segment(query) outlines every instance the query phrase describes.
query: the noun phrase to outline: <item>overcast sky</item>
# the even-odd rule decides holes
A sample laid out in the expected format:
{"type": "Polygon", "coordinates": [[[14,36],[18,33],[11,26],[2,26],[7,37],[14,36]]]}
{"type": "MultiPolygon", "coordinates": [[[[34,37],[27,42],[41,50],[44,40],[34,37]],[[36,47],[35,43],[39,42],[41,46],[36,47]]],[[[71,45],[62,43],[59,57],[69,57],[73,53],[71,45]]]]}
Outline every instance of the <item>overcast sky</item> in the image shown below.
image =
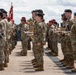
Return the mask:
{"type": "Polygon", "coordinates": [[[43,10],[45,14],[45,18],[46,22],[47,22],[52,19],[56,19],[59,23],[61,20],[61,15],[64,11],[66,9],[70,9],[74,12],[72,13],[76,12],[76,0],[0,0],[0,8],[4,8],[7,12],[8,11],[10,10],[11,2],[13,2],[14,10],[14,17],[15,23],[18,23],[16,24],[20,23],[20,21],[21,17],[25,16],[27,19],[28,20],[31,16],[31,11],[35,9],[42,9],[43,10]]]}

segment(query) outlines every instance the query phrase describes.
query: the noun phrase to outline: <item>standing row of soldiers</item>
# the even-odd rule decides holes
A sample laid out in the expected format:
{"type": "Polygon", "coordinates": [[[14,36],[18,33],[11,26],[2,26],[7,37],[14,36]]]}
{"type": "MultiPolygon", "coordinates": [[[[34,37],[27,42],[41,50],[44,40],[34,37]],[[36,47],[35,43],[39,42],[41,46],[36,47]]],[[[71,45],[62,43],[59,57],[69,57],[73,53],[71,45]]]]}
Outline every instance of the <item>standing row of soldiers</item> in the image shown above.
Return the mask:
{"type": "MultiPolygon", "coordinates": [[[[55,19],[53,19],[50,21],[49,21],[47,28],[46,26],[43,16],[44,16],[44,14],[42,10],[36,10],[32,11],[32,19],[28,20],[29,26],[29,27],[28,29],[28,25],[25,24],[26,22],[22,25],[26,25],[25,26],[25,27],[23,26],[21,33],[22,33],[21,36],[24,37],[24,39],[20,40],[22,41],[22,45],[23,49],[21,52],[22,55],[27,55],[28,43],[28,42],[25,38],[25,37],[28,39],[29,38],[28,36],[30,36],[32,40],[33,44],[33,49],[34,57],[36,57],[32,60],[32,64],[33,64],[36,71],[42,71],[44,70],[43,66],[44,68],[43,63],[44,65],[43,60],[43,55],[44,49],[43,51],[43,46],[45,43],[44,38],[45,32],[46,34],[46,38],[48,42],[48,48],[52,49],[51,50],[51,54],[54,56],[58,56],[58,48],[57,44],[58,42],[58,38],[60,41],[62,50],[64,57],[64,59],[59,61],[62,62],[65,67],[66,65],[66,68],[72,69],[72,72],[76,72],[76,70],[74,65],[74,61],[76,54],[75,56],[76,51],[75,53],[76,45],[76,31],[75,33],[76,27],[76,13],[74,14],[74,18],[75,19],[71,20],[72,11],[70,9],[66,9],[62,15],[60,16],[62,16],[62,20],[63,22],[61,24],[61,28],[58,28],[58,24],[55,19]],[[32,32],[31,34],[26,32],[29,32],[27,31],[32,32]],[[47,29],[47,33],[46,31],[46,27],[47,29]],[[24,35],[27,34],[25,35],[27,36],[23,36],[24,35]],[[26,42],[26,47],[25,45],[26,42]]],[[[21,18],[21,23],[23,23],[23,21],[26,21],[22,19],[21,18]]]]}
{"type": "Polygon", "coordinates": [[[76,58],[76,13],[74,13],[74,18],[75,19],[71,20],[72,12],[70,9],[66,9],[62,15],[61,15],[63,23],[62,21],[61,26],[60,28],[57,28],[57,26],[55,22],[54,21],[54,20],[49,21],[49,23],[47,27],[48,31],[47,29],[47,36],[48,46],[51,50],[51,54],[54,56],[57,56],[58,54],[58,45],[57,47],[58,40],[56,39],[60,39],[61,47],[64,57],[65,58],[59,61],[62,62],[63,66],[66,66],[66,68],[71,69],[73,69],[70,71],[75,72],[76,72],[76,69],[74,65],[74,61],[76,58]]]}
{"type": "Polygon", "coordinates": [[[16,26],[13,21],[12,19],[11,21],[9,17],[7,17],[7,13],[4,9],[0,9],[0,71],[5,69],[4,68],[4,67],[8,67],[9,59],[9,54],[11,54],[11,51],[15,48],[16,42],[16,26]]]}
{"type": "Polygon", "coordinates": [[[22,17],[21,22],[22,27],[21,28],[21,37],[22,47],[23,51],[22,49],[21,54],[22,56],[26,56],[27,55],[28,45],[28,41],[31,36],[31,38],[33,46],[33,53],[35,58],[31,61],[35,69],[35,71],[43,71],[44,70],[44,66],[43,63],[44,65],[43,58],[44,51],[43,48],[44,43],[45,45],[44,40],[45,28],[46,24],[45,26],[44,16],[43,18],[44,14],[43,11],[39,9],[40,10],[36,10],[32,11],[32,19],[28,20],[28,26],[26,23],[26,18],[24,17],[22,17]]]}

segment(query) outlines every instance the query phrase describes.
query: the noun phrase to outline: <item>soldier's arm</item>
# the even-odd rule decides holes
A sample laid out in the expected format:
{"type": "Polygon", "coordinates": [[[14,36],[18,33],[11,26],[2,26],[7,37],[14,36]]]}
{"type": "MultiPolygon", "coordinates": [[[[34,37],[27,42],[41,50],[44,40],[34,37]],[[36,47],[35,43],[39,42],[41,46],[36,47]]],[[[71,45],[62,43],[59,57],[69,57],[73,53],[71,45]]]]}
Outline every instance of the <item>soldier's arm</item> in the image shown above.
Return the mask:
{"type": "Polygon", "coordinates": [[[39,35],[37,37],[37,41],[35,42],[39,43],[44,44],[44,39],[43,30],[41,26],[38,26],[37,33],[35,34],[39,35]]]}

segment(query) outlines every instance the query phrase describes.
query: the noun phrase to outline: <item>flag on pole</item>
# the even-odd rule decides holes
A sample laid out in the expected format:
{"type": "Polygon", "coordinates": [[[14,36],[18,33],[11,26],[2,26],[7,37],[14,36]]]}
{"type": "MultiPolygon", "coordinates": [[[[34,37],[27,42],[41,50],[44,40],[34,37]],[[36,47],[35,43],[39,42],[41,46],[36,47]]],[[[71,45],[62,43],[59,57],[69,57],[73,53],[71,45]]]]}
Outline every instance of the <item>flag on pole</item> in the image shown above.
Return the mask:
{"type": "Polygon", "coordinates": [[[11,3],[10,12],[9,10],[9,15],[10,21],[12,19],[13,21],[13,3],[11,3]]]}

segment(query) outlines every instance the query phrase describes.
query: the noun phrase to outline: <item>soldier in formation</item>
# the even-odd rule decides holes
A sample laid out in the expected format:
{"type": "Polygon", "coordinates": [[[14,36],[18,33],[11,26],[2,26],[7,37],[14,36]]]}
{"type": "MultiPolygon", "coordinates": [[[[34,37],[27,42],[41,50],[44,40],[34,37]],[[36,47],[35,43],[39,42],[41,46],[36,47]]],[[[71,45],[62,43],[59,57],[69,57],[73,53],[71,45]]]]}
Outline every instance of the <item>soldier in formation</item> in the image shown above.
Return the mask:
{"type": "Polygon", "coordinates": [[[34,37],[33,41],[34,45],[33,43],[34,47],[33,45],[34,48],[33,48],[35,52],[35,56],[36,60],[37,61],[33,62],[34,68],[36,68],[35,71],[43,71],[44,69],[43,55],[44,53],[43,47],[44,43],[44,39],[45,25],[44,18],[43,17],[44,15],[42,10],[38,10],[37,14],[36,12],[36,18],[35,16],[36,22],[34,28],[34,37]]]}
{"type": "MultiPolygon", "coordinates": [[[[72,44],[73,56],[74,60],[76,60],[76,13],[74,13],[74,19],[72,20],[73,22],[73,24],[71,28],[71,40],[72,44]]],[[[72,70],[72,72],[76,72],[76,68],[74,67],[72,70]]],[[[73,62],[74,62],[74,61],[73,60],[73,62]]],[[[74,64],[74,66],[75,66],[75,65],[74,64]]]]}
{"type": "Polygon", "coordinates": [[[58,56],[58,52],[57,39],[57,35],[55,31],[55,30],[57,27],[57,22],[53,19],[49,21],[49,28],[47,29],[48,35],[49,36],[45,35],[48,37],[49,42],[48,42],[51,50],[51,54],[54,56],[58,56]]]}
{"type": "Polygon", "coordinates": [[[29,37],[27,33],[26,33],[29,29],[29,27],[26,23],[26,18],[24,17],[22,17],[21,22],[22,27],[21,28],[21,36],[22,48],[23,50],[21,52],[21,56],[27,56],[28,44],[29,37]]]}
{"type": "Polygon", "coordinates": [[[73,52],[71,42],[70,36],[71,30],[71,28],[73,24],[74,23],[70,20],[71,18],[72,11],[69,9],[67,10],[65,10],[64,15],[65,18],[66,16],[66,21],[63,21],[63,27],[65,28],[65,32],[62,32],[62,41],[61,45],[63,54],[64,55],[64,59],[61,61],[67,68],[72,69],[74,68],[74,63],[73,52]]]}
{"type": "Polygon", "coordinates": [[[7,12],[3,9],[0,9],[0,13],[1,12],[3,16],[1,16],[0,24],[2,31],[1,30],[2,34],[1,33],[2,38],[1,41],[3,39],[4,42],[1,43],[2,47],[1,45],[0,48],[4,48],[2,50],[3,53],[1,53],[2,58],[1,56],[0,59],[3,59],[1,61],[2,63],[0,69],[0,70],[4,70],[4,67],[8,67],[9,59],[9,53],[10,49],[13,49],[9,47],[11,47],[10,37],[11,39],[11,27],[10,27],[13,23],[13,22],[8,20],[7,16],[7,12]]]}

